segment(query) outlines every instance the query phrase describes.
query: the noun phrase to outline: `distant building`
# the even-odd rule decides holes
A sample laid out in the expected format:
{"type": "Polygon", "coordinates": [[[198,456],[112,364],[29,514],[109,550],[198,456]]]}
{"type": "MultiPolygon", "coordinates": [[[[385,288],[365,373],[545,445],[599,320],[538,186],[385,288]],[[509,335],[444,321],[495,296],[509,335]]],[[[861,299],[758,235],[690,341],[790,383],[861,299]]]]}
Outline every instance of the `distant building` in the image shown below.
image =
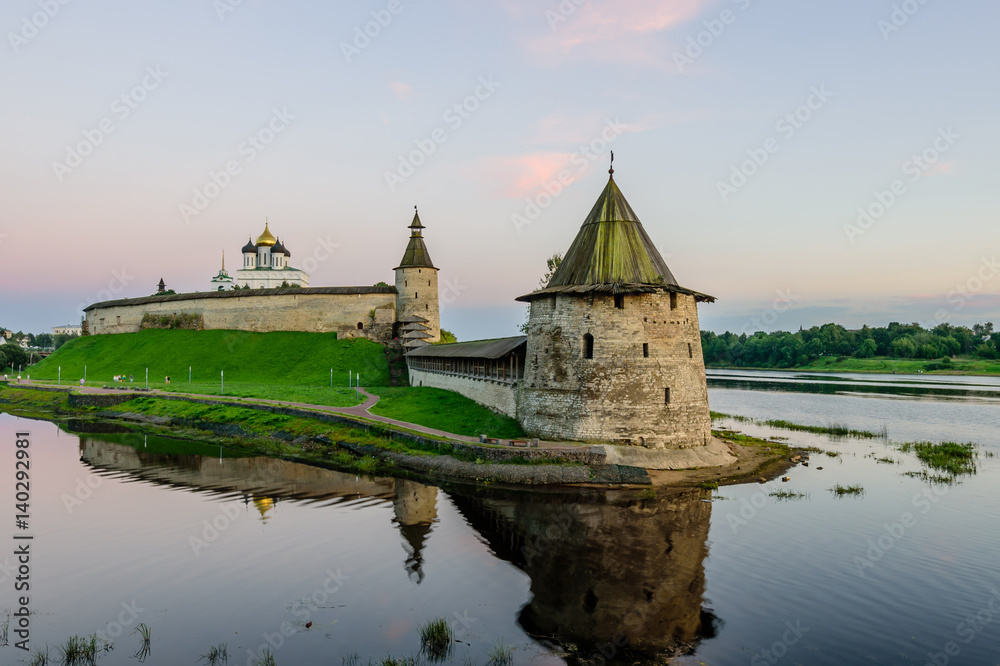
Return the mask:
{"type": "Polygon", "coordinates": [[[5,340],[10,340],[10,339],[13,335],[12,331],[6,330],[0,330],[0,337],[1,337],[5,340]]]}
{"type": "Polygon", "coordinates": [[[225,267],[225,254],[223,251],[222,260],[222,265],[219,272],[211,281],[211,291],[225,291],[233,288],[235,281],[233,277],[228,274],[225,267]]]}
{"type": "MultiPolygon", "coordinates": [[[[235,284],[243,288],[256,289],[278,288],[285,286],[309,287],[309,276],[303,271],[289,266],[290,253],[280,240],[272,235],[266,223],[264,231],[255,242],[248,240],[247,245],[242,248],[243,266],[237,272],[235,284]]],[[[224,284],[225,270],[224,265],[222,271],[212,280],[213,291],[217,291],[224,284]]]]}
{"type": "Polygon", "coordinates": [[[76,335],[78,336],[82,334],[82,325],[67,325],[63,326],[52,327],[52,331],[53,335],[58,335],[62,334],[71,335],[76,335]]]}

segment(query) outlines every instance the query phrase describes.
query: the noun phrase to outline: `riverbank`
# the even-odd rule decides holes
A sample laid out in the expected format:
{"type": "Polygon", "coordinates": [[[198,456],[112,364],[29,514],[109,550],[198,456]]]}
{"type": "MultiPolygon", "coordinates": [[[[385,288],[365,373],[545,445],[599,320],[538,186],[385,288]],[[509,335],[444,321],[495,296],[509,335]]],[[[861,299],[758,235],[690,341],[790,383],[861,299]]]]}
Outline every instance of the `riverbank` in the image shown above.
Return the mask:
{"type": "Polygon", "coordinates": [[[827,373],[917,374],[972,376],[1000,376],[1000,361],[967,357],[958,357],[945,361],[937,360],[904,359],[883,357],[868,359],[862,359],[850,357],[832,357],[828,356],[817,359],[805,365],[784,368],[740,366],[725,364],[706,364],[706,369],[721,370],[740,370],[827,373]]]}
{"type": "Polygon", "coordinates": [[[790,463],[793,452],[783,444],[761,440],[737,440],[722,432],[713,444],[732,455],[732,464],[716,467],[699,467],[651,473],[639,466],[615,463],[602,446],[565,443],[542,443],[536,448],[488,445],[411,425],[360,416],[361,407],[339,409],[239,399],[227,400],[206,396],[122,393],[116,391],[84,393],[57,387],[22,386],[0,387],[0,409],[21,416],[57,421],[73,418],[79,423],[115,422],[123,426],[221,445],[262,455],[357,472],[397,475],[402,472],[437,481],[448,480],[487,484],[596,486],[618,488],[658,486],[699,487],[733,483],[780,474],[790,463]]]}

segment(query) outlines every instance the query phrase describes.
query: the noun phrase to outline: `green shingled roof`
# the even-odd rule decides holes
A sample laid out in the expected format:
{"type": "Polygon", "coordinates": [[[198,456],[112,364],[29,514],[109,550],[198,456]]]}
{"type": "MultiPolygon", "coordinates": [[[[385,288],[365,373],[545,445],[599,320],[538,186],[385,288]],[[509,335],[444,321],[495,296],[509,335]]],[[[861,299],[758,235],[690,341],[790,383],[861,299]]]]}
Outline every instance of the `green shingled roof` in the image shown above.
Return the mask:
{"type": "Polygon", "coordinates": [[[628,283],[637,284],[678,284],[633,210],[612,177],[585,221],[580,231],[548,285],[549,287],[574,285],[628,283]]]}
{"type": "Polygon", "coordinates": [[[528,302],[537,296],[556,293],[627,292],[674,291],[693,295],[700,300],[715,301],[712,297],[684,288],[679,285],[635,213],[616,184],[612,176],[547,286],[543,289],[517,299],[528,302]]]}
{"type": "Polygon", "coordinates": [[[435,268],[432,262],[422,236],[422,229],[425,228],[420,221],[418,213],[416,213],[410,226],[411,234],[408,244],[398,268],[420,267],[435,268]]]}

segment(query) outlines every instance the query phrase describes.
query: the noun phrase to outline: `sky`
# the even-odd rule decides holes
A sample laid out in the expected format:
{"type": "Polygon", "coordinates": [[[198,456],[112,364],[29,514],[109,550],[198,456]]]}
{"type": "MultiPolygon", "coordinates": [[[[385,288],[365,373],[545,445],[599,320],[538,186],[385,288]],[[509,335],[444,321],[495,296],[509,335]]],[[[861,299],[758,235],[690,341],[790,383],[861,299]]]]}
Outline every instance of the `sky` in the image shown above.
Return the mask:
{"type": "Polygon", "coordinates": [[[440,272],[443,326],[463,340],[516,334],[526,310],[512,299],[537,287],[548,256],[566,250],[607,181],[610,152],[615,151],[615,178],[681,285],[719,298],[699,309],[703,330],[794,330],[833,321],[851,327],[902,322],[970,324],[1000,318],[997,157],[1000,153],[1000,42],[996,38],[1000,5],[986,0],[767,0],[561,0],[266,2],[262,0],[6,0],[0,17],[0,326],[39,333],[80,319],[84,305],[106,299],[152,295],[161,276],[176,292],[207,291],[225,252],[228,269],[238,268],[241,247],[268,223],[315,286],[391,284],[418,204],[429,251],[440,272]]]}

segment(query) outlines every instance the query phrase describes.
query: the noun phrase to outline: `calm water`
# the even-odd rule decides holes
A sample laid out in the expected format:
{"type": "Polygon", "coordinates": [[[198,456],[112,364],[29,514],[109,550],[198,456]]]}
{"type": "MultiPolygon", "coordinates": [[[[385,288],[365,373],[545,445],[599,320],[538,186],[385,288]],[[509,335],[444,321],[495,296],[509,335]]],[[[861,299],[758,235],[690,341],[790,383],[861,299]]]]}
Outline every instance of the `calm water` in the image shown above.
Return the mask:
{"type": "MultiPolygon", "coordinates": [[[[435,617],[449,617],[461,641],[447,663],[488,663],[486,653],[501,638],[520,664],[601,663],[577,656],[606,654],[615,663],[655,663],[635,655],[678,652],[681,664],[928,664],[1000,664],[1000,588],[1000,465],[997,458],[981,458],[978,474],[951,486],[933,486],[901,474],[922,466],[884,441],[845,440],[724,423],[753,434],[775,434],[842,454],[835,458],[814,454],[810,467],[793,468],[790,482],[724,488],[714,499],[697,492],[644,500],[632,494],[529,493],[360,477],[151,436],[83,433],[0,414],[0,455],[12,475],[15,431],[32,432],[32,646],[55,645],[74,634],[106,633],[116,646],[99,664],[134,664],[140,637],[130,634],[137,621],[152,627],[150,664],[194,664],[213,644],[228,643],[231,664],[253,663],[250,653],[271,642],[279,665],[338,664],[355,651],[362,659],[418,655],[420,624],[435,617]],[[838,499],[827,490],[836,483],[864,485],[864,496],[838,499]],[[803,499],[781,501],[767,494],[778,488],[807,494],[803,499]],[[891,457],[899,464],[879,464],[874,457],[891,457]]],[[[892,440],[973,441],[994,452],[999,449],[1000,381],[907,377],[803,377],[754,373],[713,373],[709,392],[713,411],[823,425],[841,423],[858,428],[888,428],[892,440]]],[[[13,607],[12,557],[0,555],[0,609],[13,607]]],[[[0,485],[6,540],[14,534],[13,478],[0,485]]],[[[3,646],[0,664],[14,664],[27,655],[3,646]]]]}

